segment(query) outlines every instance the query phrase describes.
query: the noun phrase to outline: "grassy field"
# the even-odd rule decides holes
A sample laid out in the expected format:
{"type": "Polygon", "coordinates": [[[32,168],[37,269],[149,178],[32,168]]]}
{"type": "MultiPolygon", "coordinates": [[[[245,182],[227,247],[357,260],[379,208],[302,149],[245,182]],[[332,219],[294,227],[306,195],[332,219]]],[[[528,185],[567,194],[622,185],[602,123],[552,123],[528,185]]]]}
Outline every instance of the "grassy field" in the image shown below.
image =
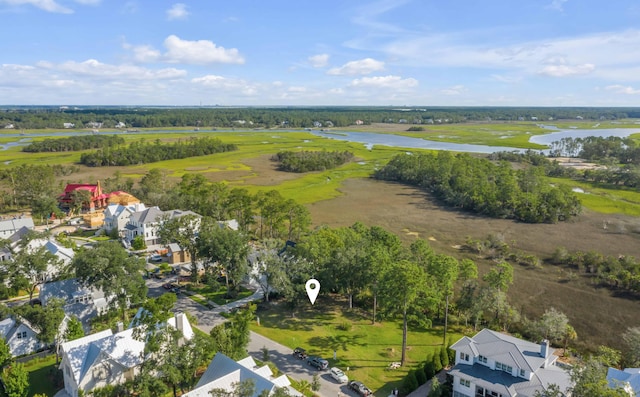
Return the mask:
{"type": "MultiPolygon", "coordinates": [[[[24,363],[26,369],[29,373],[29,380],[30,388],[27,396],[30,397],[36,394],[42,394],[53,397],[57,391],[65,386],[62,384],[56,385],[57,381],[62,382],[62,374],[60,373],[58,378],[55,374],[59,372],[55,360],[55,355],[50,355],[45,357],[32,360],[24,363]]],[[[5,397],[4,390],[0,389],[0,396],[5,397]]]]}
{"type": "MultiPolygon", "coordinates": [[[[390,362],[400,361],[401,354],[402,334],[401,321],[387,321],[373,325],[370,318],[357,309],[349,312],[340,296],[325,296],[319,298],[315,305],[308,305],[298,310],[292,319],[290,312],[276,304],[262,307],[257,313],[260,318],[260,325],[252,324],[252,330],[268,337],[292,349],[299,346],[307,349],[308,355],[318,355],[328,360],[331,366],[336,366],[344,370],[349,367],[347,374],[350,379],[362,381],[379,396],[388,396],[394,387],[400,388],[403,378],[411,368],[423,363],[428,354],[440,349],[442,342],[442,327],[435,327],[429,330],[419,329],[411,329],[408,335],[407,363],[404,368],[391,371],[386,369],[390,362]],[[333,359],[334,349],[337,359],[333,359]]],[[[462,334],[450,332],[451,339],[457,340],[462,334]]]]}
{"type": "MultiPolygon", "coordinates": [[[[428,239],[436,251],[462,258],[470,255],[458,249],[468,238],[485,239],[490,233],[499,235],[515,249],[547,258],[560,245],[571,251],[595,250],[607,255],[628,255],[640,258],[640,193],[564,180],[554,182],[582,188],[586,193],[580,195],[587,210],[573,221],[551,225],[525,224],[503,219],[491,219],[442,207],[423,191],[401,185],[371,180],[368,176],[396,154],[406,152],[401,148],[378,146],[369,151],[362,145],[321,138],[304,131],[219,131],[214,133],[199,132],[198,136],[214,134],[225,142],[239,144],[240,151],[129,167],[93,168],[79,166],[80,171],[64,179],[76,182],[91,182],[111,176],[117,170],[125,177],[138,178],[152,168],[166,168],[176,180],[185,172],[199,172],[211,181],[223,181],[232,186],[243,187],[254,193],[260,190],[277,189],[285,197],[297,200],[309,207],[314,225],[345,226],[360,221],[368,225],[377,225],[398,234],[407,244],[418,237],[428,239]],[[269,157],[281,150],[304,149],[311,150],[351,150],[357,158],[355,162],[334,170],[301,174],[278,172],[269,157]]],[[[640,326],[638,301],[617,296],[609,290],[594,288],[586,279],[569,277],[567,270],[544,266],[541,271],[517,267],[514,282],[509,294],[511,301],[523,314],[531,318],[539,315],[547,308],[553,306],[566,313],[578,332],[579,342],[585,345],[606,344],[621,348],[619,334],[629,326],[640,326]]],[[[507,144],[491,131],[515,131],[523,137],[536,126],[503,123],[453,126],[436,126],[442,135],[463,136],[464,129],[476,129],[479,139],[507,144]]],[[[45,162],[51,163],[70,162],[80,154],[56,153],[34,155],[20,152],[18,147],[0,152],[0,165],[6,160],[12,164],[45,162]]],[[[187,136],[179,133],[161,134],[149,132],[143,136],[153,139],[172,140],[187,136]]],[[[398,125],[392,125],[395,130],[374,131],[372,126],[363,126],[361,130],[399,134],[398,125]]],[[[471,256],[479,263],[481,273],[486,271],[492,263],[471,256]]],[[[630,123],[608,127],[639,127],[630,123]]],[[[139,139],[142,135],[127,135],[126,139],[139,139]]]]}

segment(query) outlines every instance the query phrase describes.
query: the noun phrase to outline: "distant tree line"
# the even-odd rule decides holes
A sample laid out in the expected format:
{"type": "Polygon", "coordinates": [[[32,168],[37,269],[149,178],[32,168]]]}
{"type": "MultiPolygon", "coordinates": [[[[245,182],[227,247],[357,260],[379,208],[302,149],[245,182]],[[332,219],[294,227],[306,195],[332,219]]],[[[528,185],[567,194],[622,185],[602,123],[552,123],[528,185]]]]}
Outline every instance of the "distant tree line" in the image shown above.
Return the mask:
{"type": "Polygon", "coordinates": [[[151,163],[160,161],[208,155],[216,153],[238,150],[236,144],[226,144],[216,138],[192,138],[186,141],[179,141],[167,144],[162,144],[158,139],[153,143],[148,143],[143,140],[131,143],[128,147],[120,148],[104,148],[91,153],[83,153],[80,159],[80,163],[91,167],[110,166],[126,166],[130,165],[151,163]]]}
{"type": "Polygon", "coordinates": [[[84,135],[65,138],[53,139],[48,139],[38,142],[34,142],[22,148],[22,152],[55,152],[76,151],[100,148],[117,146],[125,143],[124,138],[113,135],[114,136],[98,135],[84,135]]]}
{"type": "Polygon", "coordinates": [[[608,120],[640,117],[640,108],[576,108],[562,107],[558,108],[480,107],[431,107],[427,108],[379,107],[253,108],[212,107],[208,108],[120,107],[83,108],[61,109],[57,107],[16,107],[0,109],[0,126],[11,124],[18,129],[63,128],[63,123],[73,123],[78,128],[91,128],[92,123],[102,123],[102,128],[113,128],[121,122],[128,128],[216,127],[230,128],[234,127],[273,128],[271,127],[309,128],[314,127],[314,122],[319,122],[326,126],[328,120],[336,127],[352,126],[358,119],[365,124],[376,123],[402,123],[415,124],[435,122],[440,123],[456,123],[472,121],[506,121],[575,119],[579,117],[585,120],[608,120]],[[246,124],[238,123],[243,120],[246,124]]]}
{"type": "Polygon", "coordinates": [[[281,151],[272,157],[272,160],[279,162],[279,170],[283,171],[300,173],[314,171],[321,171],[335,168],[352,160],[354,156],[350,151],[300,151],[296,152],[292,151],[281,151]]]}
{"type": "Polygon", "coordinates": [[[428,189],[439,199],[450,206],[467,210],[493,217],[511,218],[530,223],[556,222],[566,220],[581,213],[581,205],[575,193],[566,185],[552,186],[544,179],[545,170],[541,167],[531,166],[521,170],[515,170],[505,161],[495,164],[486,159],[473,157],[467,154],[454,155],[446,150],[435,153],[415,154],[403,154],[395,156],[389,163],[374,174],[377,179],[396,181],[428,189]]]}
{"type": "Polygon", "coordinates": [[[640,148],[634,139],[629,138],[613,137],[615,136],[603,137],[588,136],[583,138],[564,138],[558,141],[552,142],[551,146],[550,157],[559,157],[563,156],[572,157],[577,157],[592,161],[605,161],[614,162],[622,164],[640,164],[640,148]]]}

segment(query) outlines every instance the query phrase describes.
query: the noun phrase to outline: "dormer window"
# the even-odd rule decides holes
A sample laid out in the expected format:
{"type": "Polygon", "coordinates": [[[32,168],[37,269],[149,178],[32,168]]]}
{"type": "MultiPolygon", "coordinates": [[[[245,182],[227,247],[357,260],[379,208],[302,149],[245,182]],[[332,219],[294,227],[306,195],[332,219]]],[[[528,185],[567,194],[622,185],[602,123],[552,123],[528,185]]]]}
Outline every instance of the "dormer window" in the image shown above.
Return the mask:
{"type": "Polygon", "coordinates": [[[469,361],[469,355],[462,352],[460,352],[460,360],[465,361],[469,361]]]}
{"type": "Polygon", "coordinates": [[[525,377],[525,371],[524,369],[520,369],[520,377],[525,377]]]}
{"type": "Polygon", "coordinates": [[[496,362],[496,370],[500,370],[511,374],[513,372],[513,368],[512,367],[502,363],[498,362],[496,362]]]}
{"type": "Polygon", "coordinates": [[[485,356],[479,355],[478,358],[478,362],[485,364],[487,364],[487,358],[485,356]]]}

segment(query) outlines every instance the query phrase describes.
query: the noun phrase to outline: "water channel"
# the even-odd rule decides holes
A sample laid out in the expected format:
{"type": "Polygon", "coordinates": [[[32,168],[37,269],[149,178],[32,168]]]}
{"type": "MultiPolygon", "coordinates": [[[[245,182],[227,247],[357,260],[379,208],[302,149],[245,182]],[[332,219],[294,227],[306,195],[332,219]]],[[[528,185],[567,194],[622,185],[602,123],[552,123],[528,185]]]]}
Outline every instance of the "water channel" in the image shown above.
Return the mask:
{"type": "MultiPolygon", "coordinates": [[[[361,143],[371,150],[376,145],[406,148],[456,151],[460,152],[491,153],[501,151],[511,151],[522,152],[526,149],[503,146],[493,146],[433,141],[425,139],[389,134],[366,132],[354,132],[333,130],[327,131],[311,130],[310,133],[317,136],[337,140],[361,143]]],[[[610,136],[625,137],[640,132],[640,128],[615,128],[611,129],[571,129],[555,131],[542,135],[537,135],[530,137],[529,142],[549,146],[552,142],[569,137],[574,138],[592,136],[606,137],[610,136]]],[[[23,134],[1,134],[0,137],[12,137],[21,138],[17,141],[0,144],[0,150],[5,150],[10,147],[27,145],[31,139],[28,137],[58,137],[86,135],[90,133],[83,131],[54,131],[50,132],[29,134],[27,137],[23,134]]],[[[143,131],[123,131],[97,132],[102,135],[173,133],[191,134],[195,131],[185,130],[160,130],[152,131],[147,130],[143,131]]],[[[208,132],[230,132],[234,131],[245,132],[245,130],[237,130],[223,129],[221,130],[201,130],[197,133],[208,132]]],[[[273,132],[287,132],[300,130],[273,130],[273,132]]],[[[547,129],[555,129],[555,126],[541,126],[547,129]]],[[[259,130],[256,132],[263,132],[272,130],[259,130]]]]}

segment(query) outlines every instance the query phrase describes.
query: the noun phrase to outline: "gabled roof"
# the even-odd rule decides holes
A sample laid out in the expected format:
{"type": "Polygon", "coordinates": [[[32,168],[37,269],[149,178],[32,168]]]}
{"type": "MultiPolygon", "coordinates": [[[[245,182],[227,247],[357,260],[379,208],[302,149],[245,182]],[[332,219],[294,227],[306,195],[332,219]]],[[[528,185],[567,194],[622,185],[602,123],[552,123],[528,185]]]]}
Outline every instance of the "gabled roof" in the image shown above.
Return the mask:
{"type": "Polygon", "coordinates": [[[450,375],[466,379],[473,379],[473,383],[478,386],[500,393],[504,396],[533,397],[537,391],[546,390],[551,384],[555,384],[559,386],[561,390],[566,390],[570,384],[570,380],[568,372],[556,366],[551,366],[547,368],[541,368],[533,375],[531,380],[512,376],[502,371],[493,370],[482,365],[471,365],[457,364],[449,373],[450,375]]]}
{"type": "MultiPolygon", "coordinates": [[[[251,378],[255,383],[255,387],[253,397],[258,397],[265,389],[270,393],[277,387],[288,387],[291,385],[285,375],[276,379],[271,379],[272,373],[268,367],[256,368],[256,363],[250,356],[237,362],[221,353],[217,353],[193,390],[185,394],[184,397],[208,397],[212,389],[220,388],[229,391],[233,390],[234,383],[242,382],[251,378]]],[[[291,395],[300,395],[296,390],[289,388],[291,395]]]]}
{"type": "Polygon", "coordinates": [[[146,210],[135,212],[131,215],[130,220],[132,222],[138,222],[142,224],[145,224],[159,222],[162,218],[165,213],[156,206],[145,209],[146,210]]]}
{"type": "Polygon", "coordinates": [[[94,300],[97,299],[104,298],[104,293],[99,290],[82,286],[75,278],[72,279],[62,280],[43,284],[40,289],[39,298],[45,306],[46,302],[52,298],[59,298],[69,302],[73,300],[77,296],[90,294],[94,300]]]}
{"type": "MultiPolygon", "coordinates": [[[[464,337],[450,347],[458,352],[464,351],[475,356],[481,355],[511,366],[524,369],[531,372],[535,371],[543,365],[547,358],[540,355],[541,349],[540,345],[517,338],[487,329],[483,329],[471,338],[464,337]]],[[[548,352],[549,355],[553,353],[553,349],[549,347],[548,352]]]]}
{"type": "Polygon", "coordinates": [[[29,233],[32,229],[26,226],[23,226],[19,229],[9,237],[9,241],[12,245],[22,240],[23,237],[29,233]]]}
{"type": "Polygon", "coordinates": [[[64,190],[64,194],[70,193],[76,190],[87,190],[93,192],[94,192],[98,189],[98,185],[96,184],[67,184],[64,190]]]}
{"type": "Polygon", "coordinates": [[[0,220],[0,232],[11,231],[17,231],[23,227],[27,227],[29,229],[34,229],[34,223],[32,217],[18,217],[16,218],[8,219],[4,220],[0,220]]]}
{"type": "Polygon", "coordinates": [[[51,253],[61,260],[65,263],[69,262],[73,259],[75,254],[73,250],[69,248],[64,247],[52,240],[48,239],[35,239],[30,241],[28,245],[29,249],[37,249],[43,246],[51,253]]]}
{"type": "Polygon", "coordinates": [[[34,327],[30,322],[23,318],[16,318],[12,316],[0,321],[0,335],[6,340],[10,339],[15,333],[19,326],[22,324],[36,333],[39,333],[37,328],[34,327]]]}
{"type": "Polygon", "coordinates": [[[109,337],[113,335],[112,331],[110,329],[93,334],[68,342],[62,343],[60,347],[61,352],[65,355],[69,362],[72,377],[73,377],[77,384],[79,384],[89,365],[95,361],[96,355],[95,349],[92,349],[93,342],[109,337]]]}
{"type": "Polygon", "coordinates": [[[640,394],[640,368],[627,368],[622,371],[614,368],[608,368],[607,379],[610,388],[626,388],[624,389],[629,392],[632,390],[635,394],[640,394]]]}

